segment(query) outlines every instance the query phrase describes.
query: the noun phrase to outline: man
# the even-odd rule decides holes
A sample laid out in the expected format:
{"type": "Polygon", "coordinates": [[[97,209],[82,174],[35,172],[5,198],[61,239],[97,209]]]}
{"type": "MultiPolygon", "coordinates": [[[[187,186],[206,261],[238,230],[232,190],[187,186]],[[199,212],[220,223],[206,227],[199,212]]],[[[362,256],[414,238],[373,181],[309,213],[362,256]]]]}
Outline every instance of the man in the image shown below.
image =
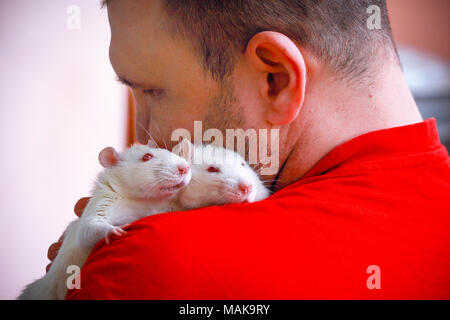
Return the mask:
{"type": "MultiPolygon", "coordinates": [[[[132,225],[127,236],[107,246],[101,244],[94,249],[81,274],[82,289],[69,291],[68,298],[268,299],[335,298],[449,298],[450,288],[449,190],[450,162],[446,149],[440,144],[434,120],[423,121],[403,77],[389,25],[385,1],[311,1],[277,1],[251,0],[243,1],[109,0],[107,6],[111,30],[110,60],[120,80],[132,88],[137,105],[137,135],[141,144],[148,140],[147,130],[162,145],[172,146],[171,133],[178,128],[186,128],[192,133],[195,120],[201,120],[204,128],[279,129],[279,169],[277,174],[264,178],[275,181],[272,187],[275,194],[265,201],[249,204],[206,208],[175,214],[163,214],[142,219],[132,225]],[[380,15],[380,28],[368,27],[368,8],[375,5],[380,15]]],[[[79,214],[85,204],[82,200],[75,209],[79,214]]],[[[50,258],[57,250],[57,244],[50,248],[50,258]]]]}

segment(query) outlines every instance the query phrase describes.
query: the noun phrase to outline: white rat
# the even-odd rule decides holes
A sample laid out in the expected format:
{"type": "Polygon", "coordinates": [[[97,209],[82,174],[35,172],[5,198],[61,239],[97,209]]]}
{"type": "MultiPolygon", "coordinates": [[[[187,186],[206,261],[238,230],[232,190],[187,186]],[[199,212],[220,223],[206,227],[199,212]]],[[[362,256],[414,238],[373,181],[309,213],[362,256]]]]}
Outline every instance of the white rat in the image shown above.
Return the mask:
{"type": "Polygon", "coordinates": [[[184,153],[182,148],[177,152],[184,157],[190,160],[192,171],[192,178],[188,186],[182,189],[178,197],[179,204],[185,209],[192,209],[206,206],[259,201],[268,197],[270,193],[257,174],[247,163],[242,156],[232,150],[226,149],[212,145],[193,145],[189,146],[190,142],[186,140],[184,146],[184,153]]]}
{"type": "MultiPolygon", "coordinates": [[[[28,285],[18,299],[64,299],[67,291],[68,266],[73,265],[82,267],[90,252],[97,242],[103,238],[108,244],[112,234],[119,236],[126,233],[122,228],[126,225],[141,218],[158,213],[181,210],[176,201],[176,197],[180,190],[188,184],[191,178],[191,171],[188,162],[184,159],[167,150],[158,148],[150,141],[148,145],[134,145],[120,154],[110,147],[103,149],[99,156],[99,161],[105,169],[99,174],[90,199],[81,217],[69,224],[64,233],[64,241],[48,273],[42,278],[28,285]]],[[[190,147],[186,144],[184,150],[190,147]]]]}

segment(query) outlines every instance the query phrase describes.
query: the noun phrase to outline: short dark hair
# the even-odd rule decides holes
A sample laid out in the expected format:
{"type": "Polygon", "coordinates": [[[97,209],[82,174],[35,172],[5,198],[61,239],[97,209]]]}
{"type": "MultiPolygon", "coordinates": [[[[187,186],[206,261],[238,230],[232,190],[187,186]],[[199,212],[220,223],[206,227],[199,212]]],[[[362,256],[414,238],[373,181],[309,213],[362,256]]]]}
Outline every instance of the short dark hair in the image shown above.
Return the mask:
{"type": "Polygon", "coordinates": [[[221,80],[233,71],[237,53],[243,53],[249,40],[257,33],[263,31],[276,31],[284,34],[300,45],[311,51],[316,57],[322,61],[339,77],[351,79],[365,74],[380,48],[391,48],[397,60],[397,51],[393,39],[387,11],[386,0],[191,0],[161,0],[168,17],[172,32],[184,38],[190,38],[195,52],[204,66],[204,70],[217,80],[221,80]],[[381,29],[371,29],[367,28],[367,20],[370,15],[366,9],[375,4],[380,9],[381,29]]]}
{"type": "Polygon", "coordinates": [[[371,61],[380,47],[390,47],[396,53],[385,0],[200,0],[162,0],[164,7],[176,33],[192,39],[195,51],[200,56],[206,70],[216,79],[222,79],[233,71],[236,53],[243,53],[249,40],[257,33],[263,31],[276,31],[284,34],[310,51],[336,73],[349,78],[353,78],[365,73],[371,61]],[[367,26],[369,15],[366,10],[372,5],[379,6],[381,15],[381,29],[370,30],[367,26]]]}

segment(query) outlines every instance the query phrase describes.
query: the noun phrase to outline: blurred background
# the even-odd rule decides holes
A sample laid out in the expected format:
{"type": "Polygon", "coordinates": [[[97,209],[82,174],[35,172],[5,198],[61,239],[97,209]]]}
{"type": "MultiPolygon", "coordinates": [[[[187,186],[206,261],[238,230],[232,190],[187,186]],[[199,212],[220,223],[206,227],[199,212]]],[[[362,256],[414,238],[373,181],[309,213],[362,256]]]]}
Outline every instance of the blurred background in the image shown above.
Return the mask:
{"type": "MultiPolygon", "coordinates": [[[[42,276],[48,263],[47,250],[50,244],[57,240],[69,222],[74,219],[73,206],[78,199],[89,194],[96,175],[101,168],[97,161],[98,153],[102,148],[109,145],[122,150],[132,137],[129,132],[133,122],[132,102],[126,89],[117,82],[108,58],[109,30],[106,10],[100,10],[99,0],[44,0],[17,0],[13,1],[0,1],[0,149],[0,216],[2,229],[0,235],[0,299],[14,299],[24,285],[42,276]]],[[[450,0],[388,0],[393,30],[398,46],[406,78],[424,117],[436,117],[442,141],[450,148],[450,45],[448,40],[450,0]]]]}
{"type": "Polygon", "coordinates": [[[394,37],[397,43],[400,57],[406,79],[424,118],[435,117],[442,142],[449,151],[450,143],[450,44],[449,38],[450,26],[450,0],[387,0],[394,37]]]}

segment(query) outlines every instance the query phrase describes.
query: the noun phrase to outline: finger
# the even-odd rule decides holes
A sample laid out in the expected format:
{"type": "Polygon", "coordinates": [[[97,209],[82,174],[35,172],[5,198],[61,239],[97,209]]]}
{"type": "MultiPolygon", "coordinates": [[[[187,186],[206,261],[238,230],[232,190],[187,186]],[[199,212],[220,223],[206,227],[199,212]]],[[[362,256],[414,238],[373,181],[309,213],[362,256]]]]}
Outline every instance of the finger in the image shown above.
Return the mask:
{"type": "Polygon", "coordinates": [[[87,204],[90,199],[90,197],[84,197],[80,199],[79,199],[75,205],[74,210],[75,214],[79,217],[82,215],[83,211],[87,204]]]}
{"type": "Polygon", "coordinates": [[[52,261],[55,259],[62,244],[61,242],[58,242],[54,243],[49,247],[47,257],[48,255],[48,259],[52,261]]]}

